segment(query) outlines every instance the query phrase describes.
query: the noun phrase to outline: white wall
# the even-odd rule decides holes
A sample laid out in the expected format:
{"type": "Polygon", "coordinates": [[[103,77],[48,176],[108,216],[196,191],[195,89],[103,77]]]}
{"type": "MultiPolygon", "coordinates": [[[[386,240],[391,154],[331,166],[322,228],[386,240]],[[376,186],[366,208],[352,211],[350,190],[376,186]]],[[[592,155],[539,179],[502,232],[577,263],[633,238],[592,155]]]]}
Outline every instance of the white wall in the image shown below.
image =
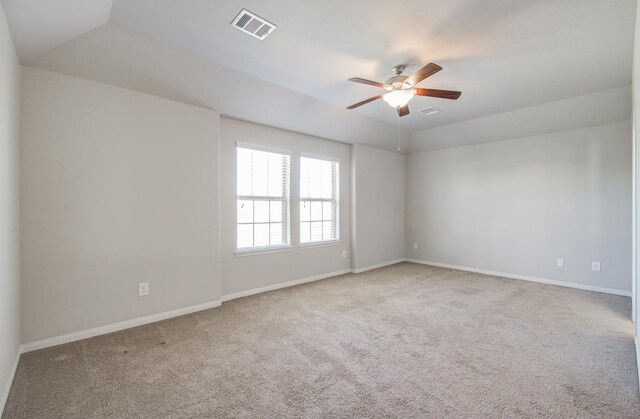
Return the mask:
{"type": "Polygon", "coordinates": [[[0,415],[3,409],[10,387],[18,354],[20,339],[20,293],[19,270],[19,236],[18,193],[19,159],[18,155],[20,106],[20,67],[2,7],[0,4],[0,415]]]}
{"type": "Polygon", "coordinates": [[[360,145],[354,145],[352,149],[352,197],[352,207],[353,223],[351,268],[357,271],[404,258],[405,246],[405,155],[360,145]]]}
{"type": "Polygon", "coordinates": [[[222,291],[223,297],[238,293],[331,273],[344,271],[349,268],[350,226],[350,146],[345,144],[280,129],[234,119],[222,117],[220,130],[221,148],[220,162],[221,174],[221,235],[222,291]],[[236,231],[236,168],[235,145],[236,141],[268,146],[292,151],[291,168],[291,234],[292,246],[291,251],[237,257],[235,253],[236,231]],[[299,189],[299,157],[301,151],[340,159],[340,241],[337,245],[299,248],[299,215],[298,211],[299,189]],[[347,250],[347,258],[342,257],[343,250],[347,250]]]}
{"type": "MultiPolygon", "coordinates": [[[[409,132],[403,128],[399,130],[395,123],[389,124],[346,109],[347,101],[339,106],[334,105],[249,75],[220,63],[209,60],[185,50],[151,38],[113,23],[107,23],[72,40],[28,62],[30,66],[143,92],[170,99],[218,110],[221,114],[323,138],[368,144],[377,147],[394,149],[396,142],[387,140],[401,135],[402,144],[409,136],[409,132]]],[[[343,88],[349,88],[345,78],[352,74],[349,70],[344,76],[343,88]]],[[[385,109],[392,116],[394,111],[385,109]]],[[[353,101],[361,99],[359,94],[353,101]]]]}
{"type": "Polygon", "coordinates": [[[631,147],[629,122],[619,122],[599,126],[525,138],[412,154],[407,157],[407,241],[406,254],[408,258],[552,280],[629,292],[631,288],[631,147]],[[591,271],[591,261],[601,261],[601,272],[591,271]],[[564,268],[556,267],[556,258],[564,258],[564,268]],[[413,251],[412,242],[418,242],[419,249],[413,251]]]}
{"type": "Polygon", "coordinates": [[[218,138],[219,116],[216,112],[98,83],[25,67],[23,74],[21,162],[22,340],[28,342],[157,313],[218,300],[220,295],[218,224],[218,138]],[[142,298],[137,296],[138,282],[150,282],[150,296],[142,298]]]}

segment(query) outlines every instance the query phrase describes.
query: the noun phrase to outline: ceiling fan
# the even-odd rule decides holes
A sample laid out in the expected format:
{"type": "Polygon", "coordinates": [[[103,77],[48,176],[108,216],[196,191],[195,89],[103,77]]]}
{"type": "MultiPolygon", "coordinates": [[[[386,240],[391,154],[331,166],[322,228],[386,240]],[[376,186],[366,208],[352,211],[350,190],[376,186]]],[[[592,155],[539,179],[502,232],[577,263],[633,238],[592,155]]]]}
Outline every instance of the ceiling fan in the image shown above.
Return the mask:
{"type": "Polygon", "coordinates": [[[409,114],[408,102],[415,96],[427,96],[455,100],[459,98],[462,92],[457,91],[420,88],[413,87],[418,83],[443,69],[442,67],[434,63],[430,63],[409,77],[402,75],[407,65],[398,65],[392,68],[396,75],[387,80],[383,83],[355,77],[348,80],[350,81],[370,85],[382,88],[386,90],[386,92],[357,103],[348,107],[350,110],[371,102],[382,98],[386,102],[392,107],[397,109],[398,115],[401,117],[409,114]]]}

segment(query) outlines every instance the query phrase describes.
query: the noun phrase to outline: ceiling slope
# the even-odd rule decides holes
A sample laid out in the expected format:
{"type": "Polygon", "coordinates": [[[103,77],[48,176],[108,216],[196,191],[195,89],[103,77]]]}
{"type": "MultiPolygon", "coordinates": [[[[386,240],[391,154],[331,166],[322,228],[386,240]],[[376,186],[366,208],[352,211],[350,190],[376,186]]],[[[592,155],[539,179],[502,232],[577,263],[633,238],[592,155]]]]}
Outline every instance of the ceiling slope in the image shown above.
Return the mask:
{"type": "Polygon", "coordinates": [[[396,150],[399,136],[403,147],[408,143],[410,133],[393,125],[381,122],[246,74],[145,36],[113,24],[105,24],[54,49],[30,62],[29,66],[113,85],[216,110],[224,115],[348,143],[360,143],[390,150],[396,150]]]}
{"type": "MultiPolygon", "coordinates": [[[[421,97],[411,100],[411,115],[402,118],[403,127],[413,131],[498,113],[630,84],[636,0],[348,0],[180,0],[114,0],[111,21],[160,41],[191,51],[202,57],[343,108],[380,93],[378,88],[346,82],[351,76],[383,81],[392,75],[391,67],[397,64],[409,64],[406,73],[411,74],[430,61],[439,64],[445,69],[418,85],[424,87],[463,91],[462,97],[456,101],[421,97]],[[229,24],[242,8],[246,8],[279,26],[266,40],[261,41],[232,28],[229,24]],[[416,111],[431,106],[438,107],[441,113],[427,117],[416,111]]],[[[392,124],[396,123],[397,113],[381,100],[351,111],[392,124]]]]}
{"type": "Polygon", "coordinates": [[[413,133],[408,150],[410,152],[417,152],[475,144],[511,139],[530,137],[579,128],[629,120],[631,115],[631,86],[625,86],[544,104],[442,126],[413,133]]]}
{"type": "Polygon", "coordinates": [[[1,0],[4,8],[19,58],[23,64],[40,55],[78,36],[103,24],[109,20],[113,0],[57,0],[53,1],[33,0],[1,0]]]}
{"type": "Polygon", "coordinates": [[[216,109],[227,115],[343,141],[395,148],[399,131],[402,137],[406,134],[630,85],[636,0],[397,0],[392,2],[379,0],[270,0],[112,0],[22,0],[2,0],[22,62],[32,66],[86,78],[216,109]],[[411,114],[402,118],[381,100],[348,112],[344,107],[380,93],[376,88],[346,81],[355,76],[384,82],[395,64],[406,63],[409,75],[428,62],[440,63],[445,69],[418,86],[463,91],[458,101],[419,97],[411,101],[411,114]],[[228,24],[243,7],[278,25],[277,29],[263,42],[234,29],[228,24]],[[434,105],[443,112],[426,116],[417,111],[434,105]]]}

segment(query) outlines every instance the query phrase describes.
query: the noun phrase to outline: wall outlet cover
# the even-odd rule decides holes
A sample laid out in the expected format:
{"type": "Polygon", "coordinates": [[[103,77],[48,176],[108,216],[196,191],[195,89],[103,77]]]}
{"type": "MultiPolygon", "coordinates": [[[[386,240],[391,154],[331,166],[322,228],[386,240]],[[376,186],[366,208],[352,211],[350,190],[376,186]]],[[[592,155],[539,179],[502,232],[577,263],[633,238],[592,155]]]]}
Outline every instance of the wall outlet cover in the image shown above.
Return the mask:
{"type": "Polygon", "coordinates": [[[602,269],[601,268],[600,262],[596,261],[593,261],[592,264],[592,270],[598,272],[602,269]]]}
{"type": "Polygon", "coordinates": [[[564,262],[562,258],[558,258],[557,261],[557,265],[558,267],[562,267],[564,266],[564,262]]]}
{"type": "Polygon", "coordinates": [[[141,296],[148,296],[149,294],[149,283],[147,282],[142,282],[144,283],[139,283],[138,295],[141,296]]]}

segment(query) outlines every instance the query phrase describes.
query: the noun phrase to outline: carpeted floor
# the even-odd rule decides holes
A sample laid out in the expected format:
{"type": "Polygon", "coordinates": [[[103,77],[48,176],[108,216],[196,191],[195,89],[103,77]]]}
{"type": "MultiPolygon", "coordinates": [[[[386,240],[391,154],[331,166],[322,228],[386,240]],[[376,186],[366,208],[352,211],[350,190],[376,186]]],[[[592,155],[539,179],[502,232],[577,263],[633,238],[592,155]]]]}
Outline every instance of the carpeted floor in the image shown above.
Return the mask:
{"type": "Polygon", "coordinates": [[[361,274],[344,276],[231,301],[218,308],[150,325],[22,355],[3,418],[79,418],[304,417],[308,418],[373,417],[569,417],[640,418],[640,403],[628,298],[405,263],[361,274]]]}

